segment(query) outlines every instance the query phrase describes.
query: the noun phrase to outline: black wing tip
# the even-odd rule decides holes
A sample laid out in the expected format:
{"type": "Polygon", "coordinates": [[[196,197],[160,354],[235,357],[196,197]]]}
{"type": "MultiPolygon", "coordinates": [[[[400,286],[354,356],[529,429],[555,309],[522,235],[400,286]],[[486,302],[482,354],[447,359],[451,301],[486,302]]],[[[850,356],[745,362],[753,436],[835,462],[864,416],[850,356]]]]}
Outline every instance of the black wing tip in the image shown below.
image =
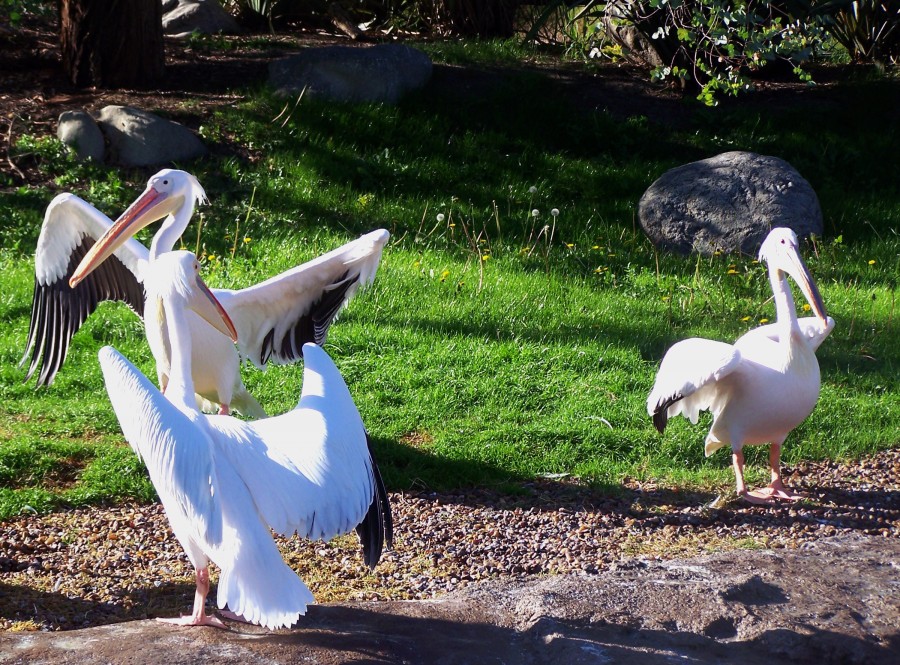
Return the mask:
{"type": "Polygon", "coordinates": [[[654,425],[660,434],[663,434],[667,424],[668,418],[667,407],[663,408],[657,407],[653,414],[652,419],[654,425]]]}
{"type": "Polygon", "coordinates": [[[676,394],[660,399],[657,404],[652,416],[652,420],[654,425],[660,434],[664,433],[668,420],[668,408],[673,404],[684,398],[684,394],[677,393],[676,394]]]}
{"type": "Polygon", "coordinates": [[[372,465],[375,488],[369,510],[361,523],[357,526],[356,530],[362,544],[364,563],[373,571],[380,559],[386,542],[388,549],[393,549],[393,519],[388,495],[379,469],[372,455],[371,437],[366,431],[366,441],[372,461],[372,465]]]}

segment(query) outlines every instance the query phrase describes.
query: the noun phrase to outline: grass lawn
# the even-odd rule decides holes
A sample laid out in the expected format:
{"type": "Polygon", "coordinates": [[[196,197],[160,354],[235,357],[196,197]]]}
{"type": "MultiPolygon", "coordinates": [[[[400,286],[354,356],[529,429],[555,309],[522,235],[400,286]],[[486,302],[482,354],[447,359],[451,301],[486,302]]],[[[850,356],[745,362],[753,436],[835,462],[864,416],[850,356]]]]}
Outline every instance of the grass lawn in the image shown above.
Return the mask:
{"type": "MultiPolygon", "coordinates": [[[[571,474],[615,491],[624,477],[651,478],[673,487],[729,488],[733,482],[727,452],[704,459],[702,442],[710,419],[696,426],[676,418],[661,438],[647,416],[644,403],[661,356],[670,344],[689,335],[731,340],[775,313],[766,272],[752,257],[683,258],[658,253],[635,226],[637,200],[654,179],[673,166],[730,150],[748,150],[785,158],[812,183],[824,208],[826,236],[802,248],[837,327],[818,353],[824,382],[818,407],[785,443],[784,460],[851,458],[898,445],[900,438],[899,344],[895,291],[900,268],[900,125],[896,120],[899,83],[889,78],[849,81],[827,91],[787,92],[770,105],[736,103],[711,110],[687,103],[686,121],[674,127],[640,115],[621,117],[580,107],[541,72],[509,69],[501,85],[454,100],[426,90],[393,107],[321,104],[305,100],[292,112],[261,88],[242,89],[242,101],[209,117],[199,132],[211,145],[242,146],[251,159],[225,149],[187,168],[200,178],[211,200],[182,239],[202,257],[208,284],[235,287],[249,285],[379,226],[393,233],[373,288],[359,295],[330,332],[327,349],[343,372],[371,434],[389,490],[489,485],[514,491],[516,482],[543,474],[571,474]]],[[[0,196],[4,217],[0,269],[0,519],[26,511],[155,497],[142,466],[123,441],[106,395],[95,355],[109,343],[156,376],[140,323],[124,306],[103,306],[76,336],[65,365],[51,388],[35,391],[19,367],[30,315],[34,249],[44,208],[56,192],[46,187],[7,189],[0,196]]],[[[74,163],[53,138],[21,138],[15,150],[38,160],[48,179],[115,216],[139,193],[151,171],[122,171],[74,163]]],[[[301,367],[274,367],[263,373],[247,368],[244,382],[271,414],[291,408],[299,394],[301,367]]],[[[765,448],[748,452],[748,482],[765,479],[765,448]]],[[[459,61],[459,52],[433,47],[433,58],[459,61]]],[[[475,60],[507,59],[486,49],[475,60]]]]}

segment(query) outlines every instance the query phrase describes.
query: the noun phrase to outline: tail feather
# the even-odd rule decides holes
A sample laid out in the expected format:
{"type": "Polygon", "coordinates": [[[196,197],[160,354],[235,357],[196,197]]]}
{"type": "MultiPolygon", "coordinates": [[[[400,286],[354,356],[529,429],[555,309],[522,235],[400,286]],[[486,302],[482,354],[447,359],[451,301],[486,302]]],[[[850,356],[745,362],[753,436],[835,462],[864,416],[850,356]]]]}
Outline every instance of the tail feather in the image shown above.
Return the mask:
{"type": "Polygon", "coordinates": [[[296,573],[281,560],[279,555],[279,561],[269,561],[264,568],[258,568],[261,562],[236,560],[234,566],[222,569],[218,587],[217,605],[221,609],[226,607],[249,622],[273,629],[293,626],[301,615],[305,615],[307,606],[315,602],[312,593],[296,573]]]}

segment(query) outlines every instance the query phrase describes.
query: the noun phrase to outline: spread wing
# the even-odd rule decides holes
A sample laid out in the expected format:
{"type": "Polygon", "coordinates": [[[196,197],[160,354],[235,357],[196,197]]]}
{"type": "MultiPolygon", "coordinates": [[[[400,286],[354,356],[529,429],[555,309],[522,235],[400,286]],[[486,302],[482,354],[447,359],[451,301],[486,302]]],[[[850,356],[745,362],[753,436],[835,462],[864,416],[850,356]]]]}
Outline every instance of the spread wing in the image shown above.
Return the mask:
{"type": "Polygon", "coordinates": [[[191,537],[200,542],[216,545],[222,540],[222,511],[215,489],[218,485],[212,455],[211,440],[200,427],[165,398],[156,387],[119,352],[108,346],[100,349],[99,358],[110,400],[126,439],[146,465],[152,481],[171,521],[190,525],[191,537]]]}
{"type": "MultiPolygon", "coordinates": [[[[216,432],[216,454],[227,458],[247,487],[263,520],[275,531],[284,534],[296,532],[306,538],[326,540],[351,531],[364,521],[374,502],[377,510],[385,510],[386,496],[378,486],[378,476],[361,419],[343,380],[325,351],[308,343],[303,350],[305,358],[303,389],[298,406],[286,414],[248,423],[237,419],[208,416],[207,421],[216,432]]],[[[390,523],[389,506],[388,515],[379,520],[386,532],[390,523]]],[[[373,545],[380,552],[381,544],[377,542],[373,545]]],[[[383,543],[383,531],[378,538],[383,543]]]]}
{"type": "Polygon", "coordinates": [[[373,281],[389,232],[378,229],[315,259],[251,287],[240,290],[214,289],[214,293],[230,316],[238,332],[238,345],[242,356],[250,360],[261,369],[270,361],[281,364],[295,362],[301,358],[303,344],[310,342],[320,345],[324,343],[330,324],[359,288],[373,281]]]}
{"type": "Polygon", "coordinates": [[[50,385],[65,360],[71,339],[85,321],[96,309],[100,302],[110,300],[124,302],[139,315],[143,315],[144,293],[139,274],[148,257],[148,250],[136,240],[130,239],[113,256],[72,290],[67,282],[85,254],[100,236],[112,225],[112,221],[97,209],[73,194],[61,194],[54,198],[46,210],[35,256],[35,281],[31,318],[25,352],[19,366],[30,360],[26,381],[37,373],[36,386],[50,385]]]}

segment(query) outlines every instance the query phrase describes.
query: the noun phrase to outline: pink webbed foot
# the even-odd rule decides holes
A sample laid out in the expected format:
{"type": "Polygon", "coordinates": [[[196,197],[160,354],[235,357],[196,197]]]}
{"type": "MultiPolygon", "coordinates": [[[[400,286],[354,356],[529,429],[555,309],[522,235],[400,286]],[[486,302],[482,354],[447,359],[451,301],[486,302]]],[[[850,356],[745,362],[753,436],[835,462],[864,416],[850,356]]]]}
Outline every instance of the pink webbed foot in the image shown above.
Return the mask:
{"type": "Polygon", "coordinates": [[[217,616],[204,614],[198,617],[191,615],[174,618],[157,618],[157,621],[174,625],[183,626],[210,626],[227,630],[229,628],[217,616]]]}
{"type": "Polygon", "coordinates": [[[772,505],[780,500],[787,501],[797,501],[805,498],[803,495],[796,493],[783,485],[777,486],[770,485],[766,487],[739,493],[742,499],[747,502],[756,505],[772,505]]]}

